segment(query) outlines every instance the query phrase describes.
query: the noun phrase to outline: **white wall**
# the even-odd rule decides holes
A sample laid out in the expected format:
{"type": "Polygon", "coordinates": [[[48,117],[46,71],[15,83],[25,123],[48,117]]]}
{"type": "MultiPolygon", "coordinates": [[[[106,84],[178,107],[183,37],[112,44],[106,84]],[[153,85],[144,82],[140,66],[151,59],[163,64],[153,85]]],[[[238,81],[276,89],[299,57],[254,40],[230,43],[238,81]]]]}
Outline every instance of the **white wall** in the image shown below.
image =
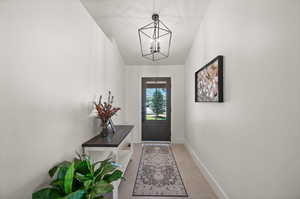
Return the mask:
{"type": "MultiPolygon", "coordinates": [[[[95,93],[106,93],[110,88],[116,97],[116,104],[123,107],[123,84],[123,62],[114,43],[108,40],[78,0],[53,0],[49,1],[39,0],[29,0],[23,1],[11,0],[0,2],[0,105],[0,170],[2,182],[0,186],[0,199],[12,199],[31,198],[32,191],[47,179],[48,169],[58,162],[73,157],[75,150],[79,149],[81,144],[95,134],[95,122],[88,115],[88,102],[93,100],[95,93]]],[[[117,122],[123,122],[123,117],[120,113],[117,122]]]]}
{"type": "Polygon", "coordinates": [[[299,60],[300,44],[300,1],[296,0],[287,1],[281,0],[250,0],[246,1],[234,0],[223,1],[219,0],[212,0],[204,18],[185,65],[186,121],[186,126],[185,130],[187,143],[194,150],[198,157],[206,166],[212,175],[231,199],[300,199],[300,180],[300,105],[300,64],[299,60]],[[194,103],[194,72],[206,63],[219,54],[224,55],[225,103],[194,103]]]}
{"type": "Polygon", "coordinates": [[[171,141],[175,143],[183,143],[184,139],[184,78],[184,67],[181,65],[163,65],[161,66],[157,65],[141,66],[136,65],[132,66],[126,66],[126,122],[130,123],[135,125],[134,134],[134,142],[141,142],[141,77],[171,77],[171,117],[171,141]]]}

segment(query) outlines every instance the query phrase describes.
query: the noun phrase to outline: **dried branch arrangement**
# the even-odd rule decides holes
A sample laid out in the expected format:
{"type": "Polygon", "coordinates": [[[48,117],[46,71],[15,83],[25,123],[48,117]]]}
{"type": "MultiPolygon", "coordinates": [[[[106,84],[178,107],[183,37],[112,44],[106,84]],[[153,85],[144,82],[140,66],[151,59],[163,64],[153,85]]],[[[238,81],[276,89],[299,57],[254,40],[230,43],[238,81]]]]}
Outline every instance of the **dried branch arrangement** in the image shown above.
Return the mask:
{"type": "Polygon", "coordinates": [[[98,117],[101,119],[102,123],[101,125],[103,126],[107,125],[107,123],[111,117],[117,113],[120,109],[120,108],[112,106],[114,98],[115,97],[111,95],[111,91],[109,91],[109,93],[107,101],[102,103],[102,95],[100,96],[98,104],[97,102],[94,102],[98,117]]]}

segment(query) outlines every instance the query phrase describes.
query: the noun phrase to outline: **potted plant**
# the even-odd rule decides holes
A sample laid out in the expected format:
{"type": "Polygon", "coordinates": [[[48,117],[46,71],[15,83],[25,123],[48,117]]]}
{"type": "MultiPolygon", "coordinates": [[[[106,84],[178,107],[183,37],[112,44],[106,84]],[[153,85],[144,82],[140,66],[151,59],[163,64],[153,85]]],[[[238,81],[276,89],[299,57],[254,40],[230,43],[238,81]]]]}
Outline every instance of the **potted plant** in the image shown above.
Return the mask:
{"type": "Polygon", "coordinates": [[[112,116],[114,116],[120,109],[120,108],[112,106],[114,98],[114,96],[111,96],[111,92],[109,90],[109,93],[107,101],[102,103],[102,95],[100,96],[99,101],[98,103],[94,102],[95,108],[97,112],[97,116],[101,121],[102,130],[101,135],[104,137],[108,135],[108,128],[109,122],[112,116]]]}
{"type": "Polygon", "coordinates": [[[79,155],[79,157],[70,162],[69,161],[65,161],[57,165],[50,169],[48,173],[52,180],[48,187],[40,189],[32,194],[32,199],[104,199],[104,194],[112,192],[113,188],[112,182],[118,180],[122,178],[123,172],[117,169],[118,165],[113,162],[109,159],[102,161],[92,163],[89,156],[83,155],[79,155]]]}

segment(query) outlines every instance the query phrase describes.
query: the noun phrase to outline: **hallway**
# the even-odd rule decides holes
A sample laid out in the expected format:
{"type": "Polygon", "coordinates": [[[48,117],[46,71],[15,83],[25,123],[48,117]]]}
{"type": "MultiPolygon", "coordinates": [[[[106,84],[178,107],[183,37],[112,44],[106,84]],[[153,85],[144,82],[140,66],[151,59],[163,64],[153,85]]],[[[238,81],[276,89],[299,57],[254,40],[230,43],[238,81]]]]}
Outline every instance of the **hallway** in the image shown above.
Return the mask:
{"type": "Polygon", "coordinates": [[[300,60],[300,0],[100,0],[0,0],[0,170],[3,181],[0,185],[0,199],[75,199],[98,199],[111,194],[113,199],[173,199],[189,195],[187,199],[300,199],[300,60]],[[171,144],[182,178],[178,177],[179,173],[170,149],[166,152],[157,148],[146,158],[146,167],[139,167],[142,145],[147,141],[163,141],[171,144]],[[87,151],[97,153],[97,158],[93,159],[85,155],[87,151]],[[126,181],[120,181],[127,166],[126,181]],[[140,197],[132,197],[135,183],[134,194],[140,197]]]}

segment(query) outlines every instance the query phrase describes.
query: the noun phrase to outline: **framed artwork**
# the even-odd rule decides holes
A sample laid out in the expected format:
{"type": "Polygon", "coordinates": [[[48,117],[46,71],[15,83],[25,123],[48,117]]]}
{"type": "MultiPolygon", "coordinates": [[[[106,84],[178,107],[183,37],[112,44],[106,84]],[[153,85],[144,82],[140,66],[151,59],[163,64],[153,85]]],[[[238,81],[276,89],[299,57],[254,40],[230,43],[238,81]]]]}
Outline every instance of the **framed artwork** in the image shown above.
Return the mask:
{"type": "Polygon", "coordinates": [[[223,56],[219,55],[207,64],[200,69],[195,73],[195,102],[223,102],[223,56]]]}

